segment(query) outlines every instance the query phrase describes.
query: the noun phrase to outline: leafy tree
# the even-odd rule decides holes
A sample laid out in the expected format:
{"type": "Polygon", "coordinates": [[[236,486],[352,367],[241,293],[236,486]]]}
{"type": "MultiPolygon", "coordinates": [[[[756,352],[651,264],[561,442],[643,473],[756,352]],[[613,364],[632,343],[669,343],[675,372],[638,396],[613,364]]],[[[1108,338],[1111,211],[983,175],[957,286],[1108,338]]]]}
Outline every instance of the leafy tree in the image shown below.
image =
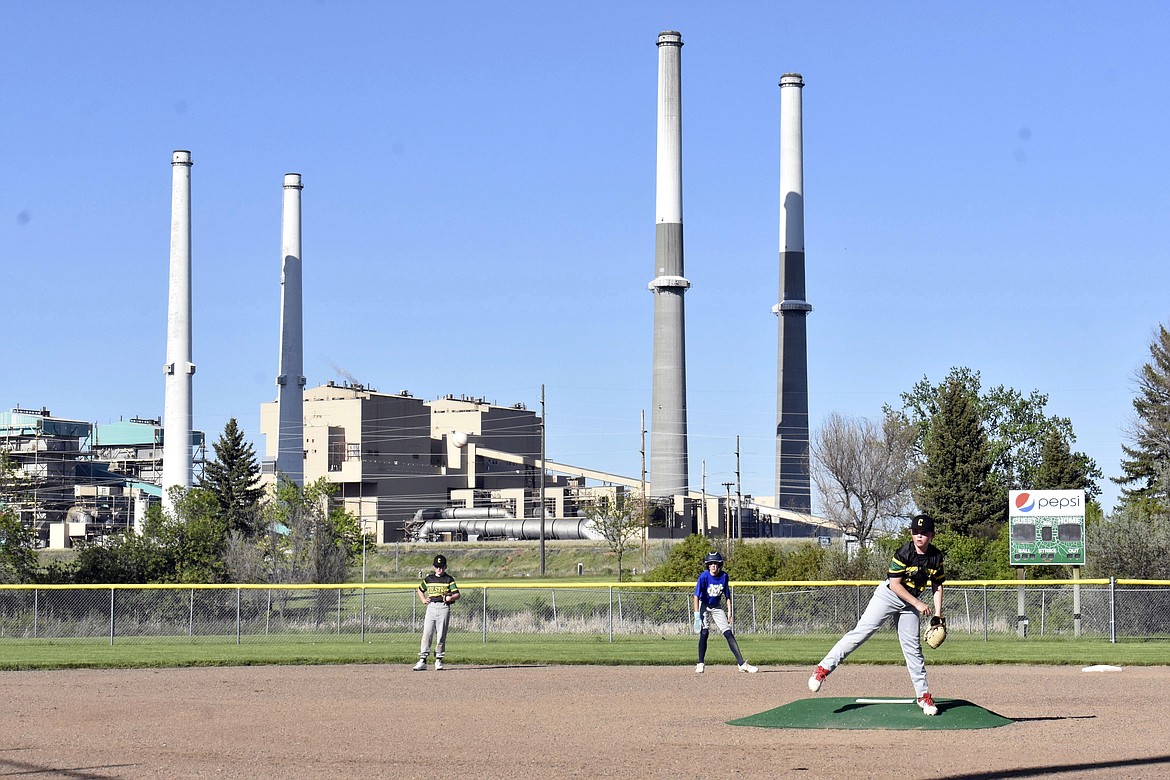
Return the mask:
{"type": "Polygon", "coordinates": [[[742,581],[761,581],[773,579],[783,566],[785,557],[779,546],[767,542],[747,543],[743,540],[735,540],[732,556],[726,570],[732,579],[742,581]]]}
{"type": "Polygon", "coordinates": [[[0,506],[0,583],[20,584],[31,581],[34,577],[37,566],[32,529],[24,525],[16,512],[6,507],[0,506]]]}
{"type": "Polygon", "coordinates": [[[1170,457],[1170,334],[1165,325],[1160,324],[1158,332],[1150,344],[1151,359],[1138,372],[1136,378],[1138,394],[1133,403],[1136,419],[1130,426],[1128,433],[1131,443],[1123,446],[1122,475],[1113,480],[1122,487],[1121,495],[1122,505],[1145,502],[1147,512],[1170,509],[1170,480],[1166,479],[1170,457]]]}
{"type": "Polygon", "coordinates": [[[272,567],[270,581],[284,583],[340,583],[347,579],[349,567],[362,552],[362,536],[357,518],[345,510],[330,506],[330,497],[337,489],[336,485],[323,478],[303,487],[282,477],[278,483],[274,500],[267,504],[269,559],[272,567]]]}
{"type": "Polygon", "coordinates": [[[154,534],[168,554],[172,566],[166,581],[189,583],[212,583],[225,581],[226,569],[224,561],[228,531],[225,519],[220,515],[218,499],[210,490],[196,487],[182,492],[172,487],[172,503],[174,507],[174,517],[164,516],[162,522],[154,529],[154,534]]]}
{"type": "Polygon", "coordinates": [[[7,509],[19,520],[21,507],[27,508],[27,503],[30,492],[30,480],[19,468],[17,463],[6,449],[0,449],[0,509],[7,509]]]}
{"type": "Polygon", "coordinates": [[[261,470],[252,443],[246,442],[234,416],[228,421],[222,434],[214,444],[215,459],[205,464],[204,473],[200,486],[211,492],[216,500],[219,512],[229,531],[239,533],[246,537],[253,537],[261,530],[260,501],[264,490],[259,484],[261,470]]]}
{"type": "Polygon", "coordinates": [[[703,558],[714,549],[712,542],[701,534],[691,534],[671,547],[664,562],[646,573],[642,579],[651,582],[683,582],[696,580],[703,567],[703,558]]]}
{"type": "MultiPolygon", "coordinates": [[[[925,377],[909,391],[901,395],[903,406],[899,411],[885,406],[886,414],[895,414],[918,428],[918,447],[923,451],[932,421],[939,412],[944,391],[949,385],[957,384],[963,388],[976,408],[976,416],[984,430],[991,461],[991,472],[997,484],[1005,490],[1035,488],[1034,479],[1043,459],[1042,450],[1050,432],[1059,432],[1066,443],[1076,441],[1069,418],[1045,415],[1048,396],[1035,390],[1026,396],[1015,390],[1001,385],[983,392],[980,374],[966,367],[954,367],[941,383],[934,385],[925,377]]],[[[1102,476],[1095,463],[1081,452],[1072,456],[1084,462],[1089,483],[1085,488],[1091,496],[1100,495],[1100,490],[1095,481],[1102,476]]]]}
{"type": "Polygon", "coordinates": [[[647,504],[640,495],[620,491],[615,498],[604,496],[586,510],[589,527],[600,535],[610,550],[616,555],[619,582],[622,581],[623,573],[622,561],[625,553],[640,543],[640,534],[647,524],[649,513],[647,504]]]}
{"type": "Polygon", "coordinates": [[[1006,519],[1007,507],[1006,491],[994,481],[992,474],[992,457],[987,437],[981,424],[975,399],[969,387],[956,377],[945,382],[939,395],[937,408],[931,420],[923,446],[925,461],[916,495],[916,503],[958,533],[994,537],[1006,519]]]}
{"type": "Polygon", "coordinates": [[[880,426],[869,420],[848,418],[833,413],[814,434],[811,448],[813,473],[826,517],[844,533],[855,536],[863,547],[875,532],[890,524],[896,518],[908,516],[911,503],[911,489],[914,472],[914,426],[889,414],[880,426]]]}
{"type": "Polygon", "coordinates": [[[1121,577],[1143,579],[1170,579],[1170,515],[1162,511],[1151,511],[1148,504],[1137,502],[1121,506],[1110,519],[1088,527],[1087,547],[1092,553],[1086,563],[1086,573],[1091,577],[1121,577]]]}
{"type": "Polygon", "coordinates": [[[103,542],[79,545],[74,577],[81,583],[216,583],[226,580],[225,554],[227,530],[218,513],[218,505],[210,492],[201,488],[188,489],[172,488],[173,515],[165,514],[159,505],[153,505],[148,509],[141,536],[129,531],[107,537],[103,542]]]}

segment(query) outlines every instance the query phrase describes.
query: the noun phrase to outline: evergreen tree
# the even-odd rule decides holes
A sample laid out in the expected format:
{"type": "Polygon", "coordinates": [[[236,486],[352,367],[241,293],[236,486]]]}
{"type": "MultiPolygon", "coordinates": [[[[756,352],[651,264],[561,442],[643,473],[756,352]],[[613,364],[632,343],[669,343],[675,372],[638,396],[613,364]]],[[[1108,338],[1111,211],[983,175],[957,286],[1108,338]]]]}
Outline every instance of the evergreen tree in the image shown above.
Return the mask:
{"type": "Polygon", "coordinates": [[[226,425],[223,433],[213,446],[216,458],[206,465],[200,486],[210,491],[215,497],[221,516],[229,531],[238,533],[249,539],[259,532],[261,525],[259,502],[264,490],[259,485],[260,470],[253,445],[245,441],[235,418],[231,418],[226,425]]]}
{"type": "Polygon", "coordinates": [[[971,534],[992,539],[1006,520],[1007,506],[1007,491],[996,483],[992,474],[992,458],[987,435],[978,414],[977,400],[961,381],[951,378],[942,387],[938,397],[938,408],[931,420],[923,446],[925,459],[921,474],[921,481],[915,495],[918,506],[939,519],[948,529],[960,534],[971,534]]]}
{"type": "Polygon", "coordinates": [[[1113,480],[1122,487],[1121,496],[1122,504],[1145,503],[1153,511],[1170,509],[1170,485],[1165,478],[1170,460],[1170,333],[1164,325],[1159,325],[1159,332],[1150,345],[1151,360],[1142,367],[1137,375],[1138,395],[1132,402],[1137,418],[1129,433],[1132,445],[1123,445],[1122,475],[1113,480]]]}
{"type": "Polygon", "coordinates": [[[1096,486],[1093,478],[1101,476],[1100,472],[1088,457],[1080,453],[1072,453],[1068,442],[1060,432],[1054,429],[1044,438],[1041,449],[1041,461],[1034,473],[1029,487],[1038,490],[1085,490],[1092,496],[1096,491],[1096,486]]]}

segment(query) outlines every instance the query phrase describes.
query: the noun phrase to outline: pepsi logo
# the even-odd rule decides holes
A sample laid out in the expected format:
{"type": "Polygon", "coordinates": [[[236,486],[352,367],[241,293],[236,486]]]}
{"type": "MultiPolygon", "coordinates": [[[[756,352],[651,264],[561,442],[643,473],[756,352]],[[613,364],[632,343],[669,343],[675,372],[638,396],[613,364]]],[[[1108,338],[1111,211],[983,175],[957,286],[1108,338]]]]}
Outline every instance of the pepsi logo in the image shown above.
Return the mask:
{"type": "Polygon", "coordinates": [[[1034,508],[1035,503],[1028,492],[1020,492],[1015,498],[1015,505],[1016,509],[1022,512],[1029,512],[1034,508]]]}

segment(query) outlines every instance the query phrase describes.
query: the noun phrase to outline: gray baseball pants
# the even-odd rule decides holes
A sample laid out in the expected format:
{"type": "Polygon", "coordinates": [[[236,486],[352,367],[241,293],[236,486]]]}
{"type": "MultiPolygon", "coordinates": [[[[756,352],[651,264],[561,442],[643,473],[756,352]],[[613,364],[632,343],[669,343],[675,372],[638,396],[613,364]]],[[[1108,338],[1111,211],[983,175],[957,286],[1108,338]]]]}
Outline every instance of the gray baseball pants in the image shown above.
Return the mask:
{"type": "Polygon", "coordinates": [[[920,628],[920,616],[910,605],[903,601],[883,582],[877,586],[868,605],[854,628],[843,636],[832,648],[819,665],[830,672],[879,629],[884,622],[891,617],[895,618],[899,640],[916,696],[920,697],[928,691],[925,663],[921,647],[920,628]]]}
{"type": "Polygon", "coordinates": [[[435,659],[443,659],[445,652],[445,644],[447,636],[450,616],[450,606],[443,602],[430,602],[427,606],[424,617],[423,631],[419,654],[424,661],[429,654],[432,641],[435,640],[435,659]]]}

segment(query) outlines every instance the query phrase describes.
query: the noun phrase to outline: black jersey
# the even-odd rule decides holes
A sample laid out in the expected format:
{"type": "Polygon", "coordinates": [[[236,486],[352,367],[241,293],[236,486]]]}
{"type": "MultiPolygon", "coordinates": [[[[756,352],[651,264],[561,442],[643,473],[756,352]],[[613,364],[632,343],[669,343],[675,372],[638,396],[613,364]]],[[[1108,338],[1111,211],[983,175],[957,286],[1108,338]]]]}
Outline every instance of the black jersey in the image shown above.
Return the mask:
{"type": "Polygon", "coordinates": [[[925,553],[918,553],[912,541],[908,542],[897,550],[891,560],[888,572],[888,579],[901,578],[903,585],[917,598],[928,588],[932,591],[946,580],[943,565],[944,552],[929,544],[925,553]]]}
{"type": "Polygon", "coordinates": [[[426,596],[429,602],[443,602],[445,596],[449,593],[458,593],[458,588],[453,577],[445,571],[441,574],[427,574],[420,584],[419,591],[426,596]]]}

